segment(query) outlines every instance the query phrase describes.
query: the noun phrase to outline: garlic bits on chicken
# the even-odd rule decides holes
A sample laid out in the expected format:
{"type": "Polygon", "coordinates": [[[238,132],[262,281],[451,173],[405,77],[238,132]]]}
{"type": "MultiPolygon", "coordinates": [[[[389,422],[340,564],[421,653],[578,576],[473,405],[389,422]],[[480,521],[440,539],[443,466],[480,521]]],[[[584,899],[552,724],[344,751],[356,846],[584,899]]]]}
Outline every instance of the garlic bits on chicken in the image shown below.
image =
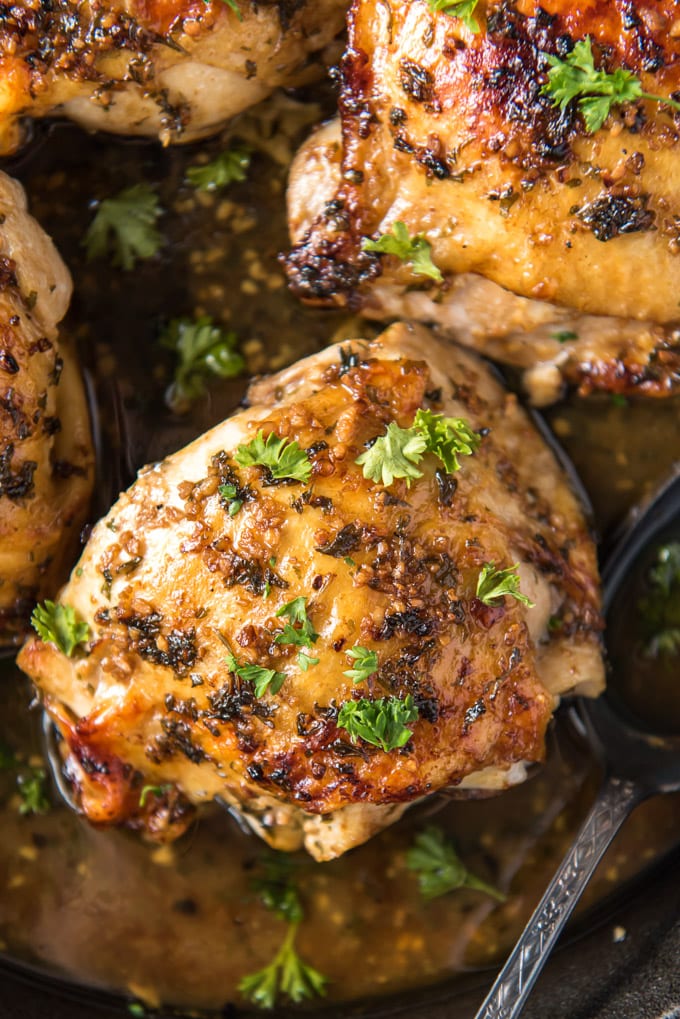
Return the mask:
{"type": "Polygon", "coordinates": [[[556,460],[520,406],[476,356],[440,342],[422,326],[396,324],[370,343],[361,339],[330,347],[251,387],[248,406],[159,464],[148,467],[95,528],[75,572],[58,599],[74,628],[68,647],[47,635],[30,639],[18,658],[62,734],[66,770],[84,814],[96,824],[125,824],[168,839],[184,830],[194,805],[217,798],[238,811],[261,836],[278,849],[305,848],[320,861],[336,857],[397,819],[409,804],[442,789],[493,792],[523,780],[531,763],[543,760],[545,730],[562,693],[597,694],[603,687],[596,552],[580,505],[556,460]]]}

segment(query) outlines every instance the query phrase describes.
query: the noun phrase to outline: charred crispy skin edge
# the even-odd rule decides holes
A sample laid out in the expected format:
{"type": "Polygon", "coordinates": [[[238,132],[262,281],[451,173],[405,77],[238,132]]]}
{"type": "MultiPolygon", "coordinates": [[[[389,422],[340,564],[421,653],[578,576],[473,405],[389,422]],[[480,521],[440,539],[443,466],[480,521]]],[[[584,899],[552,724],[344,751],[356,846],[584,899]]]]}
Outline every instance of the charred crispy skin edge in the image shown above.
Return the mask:
{"type": "MultiPolygon", "coordinates": [[[[608,67],[625,66],[640,76],[648,90],[673,95],[680,84],[680,43],[664,30],[677,16],[671,0],[658,3],[660,17],[644,19],[629,11],[621,15],[617,5],[598,3],[583,9],[555,0],[540,5],[528,0],[516,5],[505,3],[480,4],[476,14],[487,17],[486,30],[457,47],[455,38],[441,61],[436,78],[415,65],[410,79],[402,74],[402,87],[420,107],[418,139],[408,136],[409,120],[392,119],[404,111],[395,106],[389,112],[394,147],[417,163],[419,171],[436,185],[457,173],[457,156],[450,157],[437,134],[438,118],[446,118],[446,111],[462,105],[467,134],[479,147],[479,158],[502,159],[506,176],[530,179],[533,188],[541,177],[563,172],[576,157],[575,142],[589,138],[573,105],[562,112],[541,91],[548,67],[543,53],[566,55],[565,41],[592,36],[608,67]]],[[[342,86],[339,103],[343,136],[342,182],[332,202],[283,260],[292,291],[308,304],[362,307],[368,283],[384,271],[378,258],[361,250],[362,239],[373,232],[372,210],[363,196],[363,147],[368,146],[377,121],[387,118],[389,99],[381,97],[369,55],[354,43],[361,14],[361,0],[355,0],[349,16],[350,43],[341,65],[342,86]]],[[[659,145],[677,144],[678,133],[670,117],[657,133],[659,145]]],[[[648,230],[652,221],[645,208],[630,209],[638,230],[648,230]]],[[[645,126],[645,113],[635,108],[628,126],[636,132],[645,126]]],[[[667,382],[648,387],[661,396],[667,382]]],[[[611,203],[615,195],[605,191],[603,199],[611,203]]]]}

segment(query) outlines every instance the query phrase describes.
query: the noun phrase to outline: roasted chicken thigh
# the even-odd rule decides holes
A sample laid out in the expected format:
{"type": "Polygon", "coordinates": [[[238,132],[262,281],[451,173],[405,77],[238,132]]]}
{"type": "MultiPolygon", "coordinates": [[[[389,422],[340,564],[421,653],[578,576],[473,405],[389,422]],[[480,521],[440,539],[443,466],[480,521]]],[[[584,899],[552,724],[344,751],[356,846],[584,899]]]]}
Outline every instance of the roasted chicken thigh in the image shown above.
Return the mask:
{"type": "Polygon", "coordinates": [[[561,374],[583,386],[664,395],[680,387],[680,112],[652,98],[613,104],[601,127],[585,122],[576,70],[567,61],[590,46],[593,75],[630,75],[644,92],[667,98],[680,96],[680,41],[677,5],[670,0],[629,5],[608,2],[578,5],[561,0],[477,3],[474,11],[477,33],[451,10],[433,11],[427,0],[355,0],[350,13],[349,45],[341,67],[340,124],[322,129],[310,140],[293,167],[289,201],[293,250],[286,261],[293,290],[310,303],[351,304],[371,315],[416,317],[442,325],[460,340],[514,364],[537,367],[532,384],[539,401],[555,396],[561,374]],[[366,243],[392,233],[399,222],[428,245],[443,282],[415,273],[410,259],[366,249],[366,243]],[[573,99],[560,107],[546,90],[557,61],[572,74],[573,99]]]}
{"type": "Polygon", "coordinates": [[[346,0],[264,0],[117,0],[102,3],[68,0],[40,3],[23,1],[0,4],[0,154],[13,151],[22,140],[22,118],[62,114],[88,127],[133,135],[158,136],[164,143],[201,137],[220,128],[231,117],[267,96],[277,86],[302,84],[315,74],[311,58],[326,47],[343,26],[346,0]]]}
{"type": "Polygon", "coordinates": [[[38,599],[54,596],[77,552],[79,533],[87,512],[92,483],[93,461],[88,413],[77,363],[69,346],[58,342],[58,325],[67,310],[71,293],[70,275],[48,237],[28,213],[22,186],[0,173],[0,644],[18,643],[25,635],[31,611],[38,599]]]}
{"type": "Polygon", "coordinates": [[[596,555],[582,511],[557,463],[521,408],[475,356],[439,342],[421,326],[395,325],[373,342],[359,340],[329,348],[252,387],[249,406],[166,460],[145,470],[96,528],[60,600],[86,629],[71,657],[49,640],[31,639],[18,657],[63,736],[66,766],[86,815],[95,823],[127,823],[166,837],[177,834],[187,822],[188,804],[219,798],[239,811],[265,839],[280,848],[306,847],[318,860],[337,856],[397,818],[409,803],[444,787],[492,791],[523,780],[527,764],[543,759],[545,730],[560,695],[573,690],[595,695],[603,688],[596,555]],[[456,465],[402,445],[410,473],[387,448],[421,413],[434,429],[460,428],[469,440],[456,465]],[[491,570],[509,571],[517,593],[485,597],[479,580],[491,570]],[[383,453],[393,475],[366,467],[383,453]]]}

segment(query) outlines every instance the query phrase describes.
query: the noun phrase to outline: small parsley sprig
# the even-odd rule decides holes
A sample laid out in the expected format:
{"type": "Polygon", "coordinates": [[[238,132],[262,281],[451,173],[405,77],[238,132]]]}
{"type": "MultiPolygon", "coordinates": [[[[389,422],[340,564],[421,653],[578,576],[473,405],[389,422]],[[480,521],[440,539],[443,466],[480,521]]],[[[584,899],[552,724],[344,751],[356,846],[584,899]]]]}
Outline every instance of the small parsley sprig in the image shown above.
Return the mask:
{"type": "Polygon", "coordinates": [[[644,640],[643,654],[650,658],[674,658],[680,655],[680,542],[671,542],[660,547],[656,553],[656,558],[646,577],[646,587],[643,595],[638,601],[637,605],[642,625],[644,640]]]}
{"type": "Polygon", "coordinates": [[[17,780],[17,786],[21,799],[19,813],[23,816],[31,814],[44,814],[50,811],[51,805],[47,793],[47,774],[44,768],[31,768],[19,774],[17,780]]]}
{"type": "Polygon", "coordinates": [[[259,430],[255,438],[248,444],[239,446],[233,457],[240,466],[261,466],[267,469],[274,480],[289,480],[307,483],[311,476],[312,466],[306,451],[301,448],[297,442],[279,438],[273,431],[265,439],[263,431],[259,430]]]}
{"type": "MultiPolygon", "coordinates": [[[[274,643],[310,648],[315,644],[319,636],[307,614],[307,597],[301,596],[283,605],[276,613],[277,618],[284,618],[288,620],[283,630],[276,635],[274,643]]],[[[311,660],[314,665],[319,660],[311,660]]]]}
{"type": "Polygon", "coordinates": [[[346,655],[353,660],[354,664],[353,668],[346,671],[342,674],[352,679],[354,685],[366,680],[376,673],[378,669],[378,656],[376,652],[360,645],[355,645],[347,651],[346,655]]]}
{"type": "Polygon", "coordinates": [[[144,182],[123,190],[117,196],[99,201],[95,216],[87,231],[84,240],[88,261],[111,254],[112,265],[129,271],[135,267],[137,261],[152,258],[162,246],[163,238],[155,225],[162,212],[155,189],[144,182]]]}
{"type": "Polygon", "coordinates": [[[202,316],[194,320],[183,318],[172,320],[159,338],[160,346],[176,354],[177,360],[174,380],[166,394],[166,402],[171,409],[178,413],[186,412],[191,404],[205,393],[206,379],[210,377],[224,379],[239,375],[245,367],[244,359],[236,349],[236,335],[214,324],[209,316],[202,316]]]}
{"type": "Polygon", "coordinates": [[[348,732],[354,743],[359,738],[370,744],[377,746],[386,752],[405,746],[412,736],[412,731],[406,726],[417,721],[419,714],[411,695],[407,695],[403,700],[393,696],[372,700],[365,698],[343,702],[338,715],[337,726],[348,732]]]}
{"type": "Polygon", "coordinates": [[[42,605],[38,604],[31,615],[31,624],[42,640],[53,644],[64,654],[68,657],[72,657],[77,647],[87,641],[90,636],[90,629],[86,622],[77,620],[75,609],[71,606],[46,600],[42,605]]]}
{"type": "Polygon", "coordinates": [[[505,595],[510,596],[519,602],[529,607],[534,607],[534,603],[520,591],[520,579],[517,571],[519,563],[505,570],[497,570],[493,561],[483,565],[478,578],[476,590],[476,597],[485,604],[489,606],[496,606],[505,595]]]}
{"type": "Polygon", "coordinates": [[[417,835],[414,841],[414,846],[407,852],[406,859],[408,868],[417,874],[421,895],[427,900],[435,898],[457,889],[465,887],[484,892],[501,902],[505,902],[506,896],[497,889],[471,873],[461,861],[453,845],[446,841],[442,830],[432,825],[417,835]]]}
{"type": "Polygon", "coordinates": [[[255,664],[240,664],[230,650],[226,658],[228,669],[245,682],[252,684],[255,696],[259,698],[268,692],[274,694],[278,693],[286,679],[286,675],[273,669],[267,669],[255,664]]]}
{"type": "Polygon", "coordinates": [[[643,99],[665,104],[680,111],[680,103],[670,98],[645,92],[639,79],[630,71],[620,67],[611,72],[595,67],[591,36],[587,36],[575,44],[573,49],[565,59],[552,55],[545,54],[549,64],[548,79],[541,92],[552,98],[554,105],[564,110],[573,102],[577,103],[588,132],[593,133],[600,129],[614,106],[643,99]]]}
{"type": "Polygon", "coordinates": [[[422,477],[422,473],[417,466],[427,452],[434,454],[441,462],[449,473],[460,470],[459,455],[473,455],[479,447],[481,436],[472,430],[467,422],[459,418],[450,418],[427,410],[419,409],[410,428],[403,429],[393,422],[389,424],[385,434],[378,437],[369,449],[356,460],[357,464],[363,467],[363,476],[387,487],[397,478],[404,478],[409,487],[412,480],[422,477]]]}
{"type": "Polygon", "coordinates": [[[215,191],[223,188],[232,183],[245,181],[251,158],[250,153],[244,149],[234,148],[220,153],[212,162],[190,166],[186,172],[187,179],[197,189],[203,191],[215,191]]]}
{"type": "Polygon", "coordinates": [[[255,973],[245,976],[239,984],[239,991],[246,999],[264,1009],[272,1009],[282,996],[297,1003],[310,998],[324,995],[327,978],[301,959],[295,947],[297,933],[304,916],[303,905],[296,885],[292,878],[292,862],[282,854],[272,854],[262,862],[261,871],[252,881],[253,890],[259,895],[264,905],[280,919],[288,923],[288,930],[281,946],[271,963],[255,973]]]}
{"type": "Polygon", "coordinates": [[[479,33],[480,29],[480,25],[474,15],[478,0],[427,0],[430,9],[434,12],[442,12],[452,17],[460,19],[471,32],[475,34],[479,33]]]}
{"type": "Polygon", "coordinates": [[[403,221],[396,221],[391,230],[381,235],[375,240],[365,237],[362,244],[362,250],[395,256],[404,262],[409,263],[414,275],[421,275],[439,282],[443,281],[443,277],[438,267],[433,263],[431,255],[431,246],[423,235],[417,235],[412,238],[409,234],[408,229],[403,221]]]}

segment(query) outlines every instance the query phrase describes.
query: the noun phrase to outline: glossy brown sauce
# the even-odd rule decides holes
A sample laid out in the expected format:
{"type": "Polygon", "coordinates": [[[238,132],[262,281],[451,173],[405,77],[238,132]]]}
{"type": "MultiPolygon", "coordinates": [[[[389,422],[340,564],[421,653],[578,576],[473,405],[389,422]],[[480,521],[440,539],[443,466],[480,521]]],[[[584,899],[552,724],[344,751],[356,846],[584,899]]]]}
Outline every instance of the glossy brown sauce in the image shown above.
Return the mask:
{"type": "MultiPolygon", "coordinates": [[[[105,446],[95,512],[103,512],[137,467],[182,445],[232,411],[244,392],[244,380],[211,386],[210,395],[186,420],[173,417],[163,406],[163,390],[170,377],[171,360],[154,342],[161,323],[174,316],[207,313],[237,331],[251,372],[275,369],[323,346],[334,336],[366,331],[341,316],[302,309],[286,292],[275,256],[286,246],[283,164],[290,146],[284,134],[273,132],[267,144],[280,160],[256,152],[248,181],[216,195],[199,195],[184,183],[184,168],[202,153],[217,154],[221,143],[174,151],[86,136],[71,127],[54,130],[20,165],[6,167],[26,183],[33,212],[53,235],[75,277],[76,294],[68,325],[96,382],[105,446]],[[90,215],[88,200],[108,196],[141,179],[157,184],[166,213],[160,225],[168,243],[159,257],[127,274],[110,270],[105,262],[85,264],[81,242],[90,215]]],[[[0,943],[3,952],[88,984],[123,991],[151,1004],[161,1001],[198,1008],[220,1008],[235,999],[238,979],[271,961],[285,930],[250,889],[250,876],[265,847],[219,808],[204,813],[193,830],[173,847],[157,848],[121,831],[93,831],[62,804],[44,816],[20,817],[13,772],[0,773],[0,943]]],[[[420,985],[500,960],[527,919],[593,796],[598,776],[563,711],[553,727],[547,764],[524,785],[491,800],[433,801],[349,855],[325,865],[297,856],[296,870],[307,914],[299,936],[300,953],[329,978],[329,997],[347,1000],[420,985]],[[424,904],[404,856],[414,834],[434,818],[454,839],[467,866],[509,893],[505,905],[466,889],[424,904]]],[[[548,414],[549,421],[575,463],[592,499],[598,526],[605,534],[680,454],[679,400],[633,402],[623,408],[600,397],[563,403],[548,414]]],[[[582,912],[680,842],[680,797],[652,800],[638,809],[600,867],[583,903],[582,912]]],[[[8,660],[0,689],[0,738],[27,759],[42,752],[39,713],[27,713],[30,691],[8,660]]],[[[292,137],[305,109],[286,116],[292,137]]]]}

